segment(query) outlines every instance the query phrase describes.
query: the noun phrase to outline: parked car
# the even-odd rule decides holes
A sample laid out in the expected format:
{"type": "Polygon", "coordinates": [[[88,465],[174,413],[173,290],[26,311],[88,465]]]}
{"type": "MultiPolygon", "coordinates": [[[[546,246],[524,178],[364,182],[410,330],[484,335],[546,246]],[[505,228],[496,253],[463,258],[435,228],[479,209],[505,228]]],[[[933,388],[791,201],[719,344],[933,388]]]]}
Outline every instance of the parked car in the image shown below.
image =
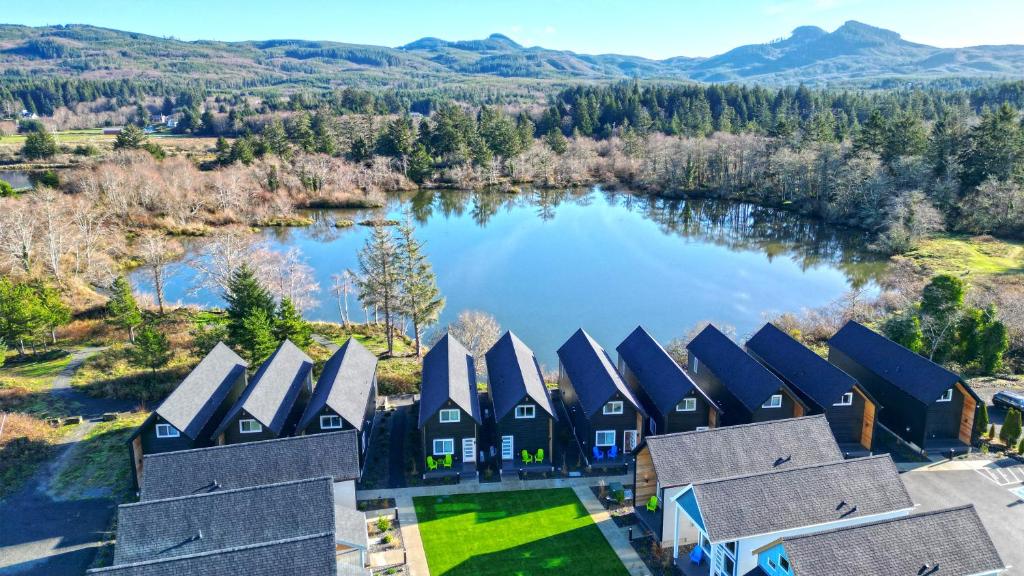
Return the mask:
{"type": "Polygon", "coordinates": [[[1024,393],[1009,391],[999,391],[993,397],[993,404],[1003,406],[1007,408],[1015,408],[1019,410],[1024,410],[1024,393]]]}

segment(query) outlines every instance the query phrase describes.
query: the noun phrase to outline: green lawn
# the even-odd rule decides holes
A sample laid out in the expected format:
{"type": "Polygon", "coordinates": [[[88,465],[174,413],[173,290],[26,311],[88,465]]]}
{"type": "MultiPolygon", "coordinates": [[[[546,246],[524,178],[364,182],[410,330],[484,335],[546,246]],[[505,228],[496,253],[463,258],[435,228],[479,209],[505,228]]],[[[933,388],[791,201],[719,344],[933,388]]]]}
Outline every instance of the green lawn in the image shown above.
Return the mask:
{"type": "Polygon", "coordinates": [[[620,576],[628,573],[571,489],[565,489],[521,491],[415,498],[414,503],[430,573],[434,575],[521,576],[544,574],[600,576],[620,576]]]}
{"type": "Polygon", "coordinates": [[[953,235],[941,235],[923,241],[906,255],[917,262],[927,266],[937,273],[988,275],[1019,274],[1024,273],[1024,244],[987,237],[973,237],[953,235]]]}

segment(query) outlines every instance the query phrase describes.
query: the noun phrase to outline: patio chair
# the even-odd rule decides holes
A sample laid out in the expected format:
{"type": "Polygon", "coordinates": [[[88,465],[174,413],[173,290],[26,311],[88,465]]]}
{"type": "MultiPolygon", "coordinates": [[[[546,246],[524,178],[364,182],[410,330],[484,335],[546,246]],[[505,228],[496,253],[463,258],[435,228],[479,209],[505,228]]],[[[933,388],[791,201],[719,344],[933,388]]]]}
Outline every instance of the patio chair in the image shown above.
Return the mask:
{"type": "Polygon", "coordinates": [[[535,457],[535,461],[538,463],[542,463],[544,460],[545,452],[543,448],[539,449],[538,449],[535,457]]]}
{"type": "Polygon", "coordinates": [[[618,451],[617,446],[614,445],[610,447],[609,453],[609,458],[613,459],[617,457],[618,455],[618,451]]]}
{"type": "Polygon", "coordinates": [[[593,448],[593,453],[595,460],[600,461],[604,459],[604,452],[599,448],[595,446],[593,448]]]}
{"type": "Polygon", "coordinates": [[[651,496],[646,505],[646,509],[650,512],[656,512],[658,505],[659,501],[657,496],[651,496]]]}
{"type": "Polygon", "coordinates": [[[428,470],[436,470],[438,467],[438,461],[436,460],[431,456],[427,456],[426,460],[427,462],[428,470]]]}
{"type": "Polygon", "coordinates": [[[526,464],[533,463],[533,458],[531,454],[527,450],[523,449],[521,452],[521,458],[523,463],[526,464]]]}
{"type": "Polygon", "coordinates": [[[452,455],[450,454],[446,454],[444,460],[443,459],[443,464],[445,468],[451,468],[452,466],[452,455]]]}
{"type": "Polygon", "coordinates": [[[704,551],[700,546],[696,546],[690,553],[689,558],[691,563],[699,566],[702,562],[704,557],[704,551]]]}

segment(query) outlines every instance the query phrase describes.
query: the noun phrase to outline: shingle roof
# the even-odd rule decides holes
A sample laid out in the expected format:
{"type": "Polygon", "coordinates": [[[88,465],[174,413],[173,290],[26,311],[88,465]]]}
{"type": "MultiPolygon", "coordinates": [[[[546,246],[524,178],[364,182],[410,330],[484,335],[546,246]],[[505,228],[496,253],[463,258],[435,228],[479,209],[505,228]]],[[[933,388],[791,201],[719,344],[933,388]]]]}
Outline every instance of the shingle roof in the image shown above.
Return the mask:
{"type": "Polygon", "coordinates": [[[238,378],[244,374],[248,364],[232,350],[222,343],[218,343],[160,405],[155,412],[181,432],[193,440],[197,438],[231,390],[238,378]]]}
{"type": "Polygon", "coordinates": [[[704,330],[687,345],[687,349],[696,356],[701,364],[713,373],[727,391],[749,412],[757,411],[770,396],[786,386],[781,380],[755,360],[729,338],[712,325],[708,325],[704,330]]]}
{"type": "Polygon", "coordinates": [[[333,506],[335,539],[350,546],[366,549],[368,548],[368,538],[366,518],[365,514],[339,502],[333,506]]]}
{"type": "Polygon", "coordinates": [[[309,576],[336,576],[335,542],[332,533],[326,533],[197,554],[169,559],[118,565],[88,571],[88,573],[106,576],[222,576],[226,574],[244,574],[248,576],[279,576],[283,574],[309,576]]]}
{"type": "Polygon", "coordinates": [[[718,408],[717,404],[698,387],[668,353],[642,326],[638,326],[616,349],[622,360],[636,377],[639,385],[653,402],[655,408],[663,414],[671,412],[684,396],[694,391],[705,398],[712,407],[718,408]]]}
{"type": "Polygon", "coordinates": [[[943,576],[966,576],[1004,569],[1004,564],[972,504],[858,526],[832,530],[815,534],[783,539],[783,545],[794,573],[800,576],[914,576],[920,574],[943,576]]]}
{"type": "Polygon", "coordinates": [[[118,530],[114,563],[121,564],[168,558],[335,531],[333,484],[331,477],[318,478],[135,503],[122,505],[118,510],[118,530]]]}
{"type": "Polygon", "coordinates": [[[960,381],[960,377],[920,355],[900,345],[854,321],[848,321],[829,341],[829,345],[881,378],[901,389],[924,404],[930,404],[936,400],[947,390],[960,381]]]}
{"type": "Polygon", "coordinates": [[[339,481],[359,478],[358,446],[357,433],[354,429],[338,432],[309,435],[180,451],[144,455],[140,499],[144,501],[195,494],[221,489],[231,489],[303,479],[329,476],[339,481]]]}
{"type": "Polygon", "coordinates": [[[766,323],[746,344],[747,349],[757,358],[794,387],[799,392],[823,409],[838,402],[843,394],[850,392],[857,383],[855,379],[791,337],[771,323],[766,323]]]}
{"type": "Polygon", "coordinates": [[[421,395],[418,427],[422,428],[425,422],[442,408],[449,399],[467,413],[479,424],[481,419],[473,357],[461,343],[448,333],[428,351],[423,360],[421,395]]]}
{"type": "Polygon", "coordinates": [[[231,408],[214,433],[214,437],[219,436],[243,410],[276,434],[280,434],[291,410],[313,366],[313,362],[302,350],[286,339],[278,348],[261,366],[235,405],[231,408]]]}
{"type": "Polygon", "coordinates": [[[509,413],[523,398],[530,397],[546,412],[553,418],[557,418],[553,409],[540,367],[532,350],[513,333],[508,330],[485,355],[488,378],[488,385],[495,412],[495,418],[499,420],[509,413]]]}
{"type": "Polygon", "coordinates": [[[586,416],[592,416],[617,392],[633,404],[635,408],[646,416],[645,412],[635,396],[622,379],[607,353],[587,332],[580,328],[558,349],[557,353],[562,367],[570,379],[586,416]]]}
{"type": "Polygon", "coordinates": [[[659,482],[663,487],[681,486],[697,482],[739,475],[753,474],[820,463],[841,461],[843,457],[824,415],[812,416],[716,428],[707,430],[648,436],[645,442],[651,454],[659,482]]]}
{"type": "Polygon", "coordinates": [[[313,393],[296,429],[304,430],[326,405],[358,430],[363,429],[366,406],[373,389],[377,362],[377,357],[354,338],[349,338],[341,348],[334,353],[324,366],[313,393]]]}
{"type": "Polygon", "coordinates": [[[694,483],[693,488],[709,538],[713,542],[729,541],[756,535],[765,535],[796,528],[908,509],[914,506],[889,455],[871,457],[818,464],[772,472],[694,483]]]}

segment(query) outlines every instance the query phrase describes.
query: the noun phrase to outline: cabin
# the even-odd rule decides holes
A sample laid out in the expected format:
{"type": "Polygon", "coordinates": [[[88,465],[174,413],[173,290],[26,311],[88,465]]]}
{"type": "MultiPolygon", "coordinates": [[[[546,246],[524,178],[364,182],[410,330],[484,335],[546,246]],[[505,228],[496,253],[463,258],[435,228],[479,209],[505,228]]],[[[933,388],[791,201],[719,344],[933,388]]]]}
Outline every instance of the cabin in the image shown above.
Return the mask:
{"type": "Polygon", "coordinates": [[[230,407],[238,400],[246,386],[247,363],[223,343],[218,343],[174,390],[146,419],[133,433],[127,441],[134,484],[138,487],[143,470],[144,455],[149,454],[202,447],[212,445],[211,436],[215,427],[221,422],[230,407]]]}
{"type": "Polygon", "coordinates": [[[854,321],[849,321],[829,340],[829,361],[853,377],[885,407],[879,418],[879,423],[919,452],[964,452],[975,440],[974,421],[976,409],[982,400],[958,375],[854,321]]]}
{"type": "Polygon", "coordinates": [[[217,444],[231,444],[284,437],[292,434],[312,393],[312,375],[313,361],[289,340],[285,340],[260,367],[241,396],[224,417],[212,435],[217,444]]]}
{"type": "Polygon", "coordinates": [[[872,450],[876,417],[881,407],[872,395],[851,376],[835,366],[772,324],[767,322],[746,344],[747,351],[782,380],[801,397],[810,408],[810,414],[824,414],[828,420],[832,432],[844,453],[855,454],[872,450]]]}
{"type": "MultiPolygon", "coordinates": [[[[706,558],[712,576],[742,576],[758,567],[757,551],[767,544],[779,539],[905,516],[915,507],[889,455],[843,460],[756,474],[695,482],[673,497],[674,526],[690,523],[699,531],[698,554],[706,558]]],[[[678,538],[674,538],[673,557],[678,560],[678,538]]]]}
{"type": "Polygon", "coordinates": [[[579,329],[558,349],[559,365],[559,387],[570,425],[587,465],[594,466],[620,465],[630,461],[630,456],[642,439],[645,413],[637,398],[624,382],[606,351],[583,329],[579,329]]]}
{"type": "Polygon", "coordinates": [[[722,409],[721,425],[732,425],[803,416],[807,413],[808,406],[788,385],[754,359],[728,337],[712,325],[708,325],[687,345],[688,357],[688,371],[700,388],[722,409]]]}
{"type": "MultiPolygon", "coordinates": [[[[841,461],[843,456],[830,431],[828,423],[823,415],[770,421],[698,431],[648,436],[637,450],[634,471],[635,512],[639,521],[667,547],[672,544],[673,515],[663,513],[673,497],[690,484],[718,478],[767,472],[820,463],[841,461]]],[[[678,538],[681,545],[692,544],[698,542],[698,531],[690,525],[684,524],[679,527],[678,538]]]]}
{"type": "Polygon", "coordinates": [[[493,406],[495,423],[494,446],[500,446],[501,472],[516,472],[522,470],[553,470],[553,430],[557,417],[538,362],[532,350],[509,330],[485,354],[488,377],[488,390],[493,406]]]}
{"type": "Polygon", "coordinates": [[[359,433],[361,463],[365,463],[365,458],[377,408],[377,357],[354,338],[350,338],[331,357],[325,364],[309,401],[297,426],[297,433],[311,434],[353,429],[359,433]]]}
{"type": "Polygon", "coordinates": [[[618,369],[626,383],[640,401],[648,417],[646,434],[651,435],[708,429],[718,426],[720,408],[694,382],[659,343],[643,328],[643,327],[639,326],[615,349],[618,353],[618,369]]]}
{"type": "Polygon", "coordinates": [[[474,359],[462,344],[448,333],[424,355],[418,425],[422,440],[422,452],[425,456],[424,477],[463,476],[476,477],[478,457],[477,448],[479,427],[483,423],[478,395],[474,359]]]}
{"type": "Polygon", "coordinates": [[[894,575],[995,576],[1008,570],[972,504],[816,533],[779,539],[756,550],[759,568],[767,575],[818,576],[890,576],[894,575]]]}

